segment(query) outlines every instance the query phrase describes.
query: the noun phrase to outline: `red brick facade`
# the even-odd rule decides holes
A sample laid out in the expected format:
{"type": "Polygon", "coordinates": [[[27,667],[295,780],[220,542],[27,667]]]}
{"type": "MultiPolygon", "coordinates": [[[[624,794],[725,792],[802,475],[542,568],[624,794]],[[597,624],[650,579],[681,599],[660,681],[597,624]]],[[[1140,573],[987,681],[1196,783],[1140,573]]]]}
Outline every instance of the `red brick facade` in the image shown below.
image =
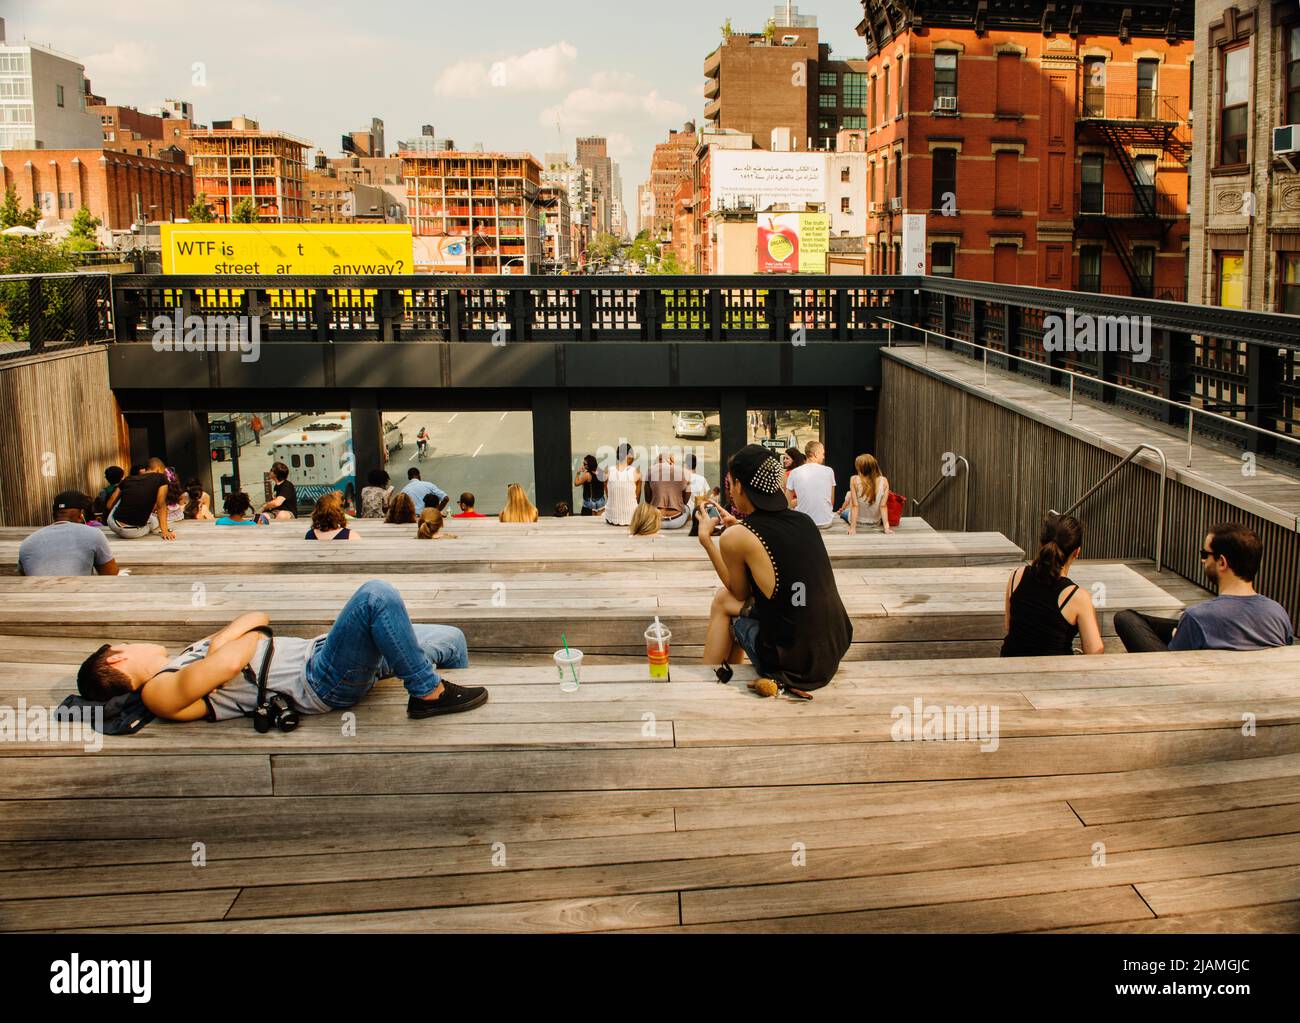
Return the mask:
{"type": "Polygon", "coordinates": [[[1116,36],[946,28],[927,17],[924,29],[904,31],[869,47],[868,74],[868,273],[898,271],[903,213],[927,213],[927,273],[936,271],[935,245],[941,246],[940,272],[953,254],[952,273],[959,278],[1180,299],[1184,297],[1188,227],[1188,115],[1192,42],[1135,36],[1122,44],[1116,36]],[[936,73],[937,55],[948,66],[936,73]]]}
{"type": "Polygon", "coordinates": [[[169,221],[184,216],[194,196],[192,172],[187,164],[105,150],[85,149],[77,150],[0,150],[0,162],[3,166],[3,188],[14,185],[20,206],[37,205],[46,221],[57,220],[70,221],[83,203],[107,230],[129,230],[138,219],[147,222],[169,221]]]}

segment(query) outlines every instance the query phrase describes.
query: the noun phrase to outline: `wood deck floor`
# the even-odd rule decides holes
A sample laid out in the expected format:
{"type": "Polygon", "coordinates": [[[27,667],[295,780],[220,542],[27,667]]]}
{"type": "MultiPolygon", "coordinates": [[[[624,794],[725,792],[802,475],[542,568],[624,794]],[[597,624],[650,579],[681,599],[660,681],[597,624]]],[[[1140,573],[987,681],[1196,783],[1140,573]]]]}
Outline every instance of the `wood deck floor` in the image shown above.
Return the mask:
{"type": "MultiPolygon", "coordinates": [[[[0,742],[0,931],[630,931],[1300,931],[1300,651],[1003,660],[988,658],[852,661],[809,705],[752,696],[744,666],[727,687],[682,653],[675,640],[672,683],[649,682],[641,660],[594,655],[578,693],[561,693],[548,655],[473,653],[474,667],[447,676],[491,688],[491,702],[474,713],[416,723],[404,717],[405,691],[388,679],[354,713],[308,718],[294,734],[258,736],[247,722],[155,724],[93,752],[76,742],[0,742]],[[895,724],[919,706],[997,710],[996,742],[949,736],[900,742],[895,724]]],[[[329,619],[361,574],[256,576],[180,570],[112,580],[0,579],[0,707],[51,706],[74,688],[75,667],[112,626],[170,642],[288,588],[304,622],[329,619]],[[206,607],[192,606],[192,581],[205,583],[206,607]]],[[[955,566],[946,569],[838,568],[848,601],[892,611],[969,596],[956,614],[909,622],[919,632],[1000,600],[1006,566],[955,566]]],[[[483,573],[393,575],[421,615],[460,624],[480,619],[503,634],[523,628],[520,618],[484,603],[483,573]]],[[[684,608],[708,587],[688,569],[642,567],[602,578],[614,594],[684,608]]],[[[1134,566],[1082,565],[1080,578],[1108,580],[1108,601],[1148,594],[1172,608],[1193,596],[1134,566]]],[[[548,596],[577,583],[521,572],[507,582],[548,596]]],[[[611,622],[590,606],[566,612],[606,630],[611,622]]],[[[653,604],[625,616],[643,628],[653,604]]]]}

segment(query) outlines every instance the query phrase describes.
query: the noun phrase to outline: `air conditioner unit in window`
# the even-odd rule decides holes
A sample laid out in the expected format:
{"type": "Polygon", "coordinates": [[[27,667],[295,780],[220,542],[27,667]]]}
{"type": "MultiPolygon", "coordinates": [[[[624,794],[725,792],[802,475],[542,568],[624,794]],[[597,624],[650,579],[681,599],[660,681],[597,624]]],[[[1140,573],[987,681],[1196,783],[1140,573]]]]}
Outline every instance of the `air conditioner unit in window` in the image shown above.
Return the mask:
{"type": "Polygon", "coordinates": [[[957,97],[953,96],[940,96],[935,98],[934,110],[957,112],[957,97]]]}
{"type": "Polygon", "coordinates": [[[1295,154],[1300,151],[1300,125],[1289,125],[1281,127],[1274,127],[1273,132],[1273,156],[1281,156],[1295,154]]]}
{"type": "Polygon", "coordinates": [[[889,201],[890,209],[896,212],[902,210],[902,201],[901,197],[891,197],[889,201]]]}
{"type": "Polygon", "coordinates": [[[868,204],[868,210],[870,214],[875,214],[878,212],[878,208],[880,204],[874,201],[870,201],[868,204]]]}

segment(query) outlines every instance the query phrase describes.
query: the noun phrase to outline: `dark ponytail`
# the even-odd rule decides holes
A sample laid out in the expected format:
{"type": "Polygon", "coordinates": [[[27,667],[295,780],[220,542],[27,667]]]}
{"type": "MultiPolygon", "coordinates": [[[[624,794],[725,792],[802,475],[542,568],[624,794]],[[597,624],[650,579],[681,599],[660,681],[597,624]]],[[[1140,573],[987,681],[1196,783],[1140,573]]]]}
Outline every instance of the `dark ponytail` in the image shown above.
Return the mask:
{"type": "Polygon", "coordinates": [[[1075,517],[1049,515],[1044,519],[1040,532],[1040,546],[1032,568],[1039,579],[1044,582],[1053,582],[1059,579],[1069,558],[1081,547],[1083,535],[1081,525],[1075,517]]]}
{"type": "Polygon", "coordinates": [[[204,492],[199,480],[195,478],[188,481],[186,491],[187,499],[184,510],[184,519],[196,519],[201,509],[201,504],[204,492]]]}

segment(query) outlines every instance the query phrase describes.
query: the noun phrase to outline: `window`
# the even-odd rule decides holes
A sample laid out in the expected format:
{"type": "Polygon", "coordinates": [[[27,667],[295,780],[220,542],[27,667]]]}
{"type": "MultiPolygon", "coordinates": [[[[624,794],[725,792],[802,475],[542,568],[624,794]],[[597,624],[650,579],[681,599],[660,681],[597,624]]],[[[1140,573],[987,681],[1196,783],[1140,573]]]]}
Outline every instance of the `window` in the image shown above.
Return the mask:
{"type": "Polygon", "coordinates": [[[902,177],[903,161],[902,148],[895,149],[895,164],[894,187],[893,195],[897,198],[901,198],[902,194],[902,177]]]}
{"type": "Polygon", "coordinates": [[[1289,42],[1287,59],[1286,98],[1285,118],[1287,124],[1300,124],[1300,24],[1288,29],[1289,42]]]}
{"type": "Polygon", "coordinates": [[[844,74],[843,83],[844,106],[854,108],[864,108],[866,103],[867,77],[865,73],[848,72],[844,74]]]}
{"type": "Polygon", "coordinates": [[[1087,214],[1100,214],[1104,212],[1103,178],[1104,158],[1099,154],[1087,154],[1082,157],[1081,178],[1080,212],[1087,214]]]}
{"type": "Polygon", "coordinates": [[[838,96],[833,93],[819,93],[819,107],[823,109],[836,109],[838,106],[838,96]]]}
{"type": "Polygon", "coordinates": [[[1086,56],[1083,63],[1084,117],[1103,117],[1105,113],[1105,95],[1106,73],[1105,58],[1098,56],[1086,56]]]}
{"type": "Polygon", "coordinates": [[[819,131],[825,133],[833,130],[833,123],[832,119],[826,118],[820,118],[818,122],[819,131]]]}
{"type": "Polygon", "coordinates": [[[890,105],[890,70],[889,66],[884,66],[882,74],[882,100],[881,104],[882,110],[882,122],[888,119],[888,113],[890,105]]]}
{"type": "Polygon", "coordinates": [[[1138,76],[1137,115],[1139,119],[1150,119],[1156,117],[1156,81],[1158,61],[1151,59],[1140,59],[1138,63],[1138,76]]]}
{"type": "Polygon", "coordinates": [[[309,453],[304,456],[304,464],[306,468],[313,468],[315,465],[315,458],[314,454],[309,453]]]}
{"type": "Polygon", "coordinates": [[[883,196],[888,196],[890,193],[890,158],[888,152],[882,153],[883,196]]]}
{"type": "Polygon", "coordinates": [[[1087,292],[1099,292],[1101,288],[1101,247],[1088,245],[1079,247],[1079,290],[1087,292]]]}
{"type": "Polygon", "coordinates": [[[846,214],[851,213],[850,201],[850,197],[841,197],[841,212],[846,214]]]}
{"type": "Polygon", "coordinates": [[[868,126],[866,117],[861,115],[847,115],[842,120],[842,124],[844,129],[866,130],[868,126]]]}
{"type": "Polygon", "coordinates": [[[840,178],[841,182],[846,183],[850,182],[851,178],[851,171],[850,167],[846,166],[841,168],[841,173],[840,178]]]}
{"type": "MultiPolygon", "coordinates": [[[[1193,112],[1195,92],[1194,81],[1195,83],[1194,70],[1194,60],[1189,59],[1188,64],[1188,79],[1192,86],[1189,90],[1188,97],[1188,109],[1187,119],[1190,123],[1193,118],[1193,112]]],[[[1189,195],[1191,189],[1189,185],[1189,195]]]]}
{"type": "Polygon", "coordinates": [[[946,97],[957,98],[957,69],[958,53],[951,51],[940,51],[935,54],[934,61],[934,93],[937,107],[939,106],[938,99],[946,97]]]}
{"type": "Polygon", "coordinates": [[[1133,250],[1133,258],[1138,284],[1134,293],[1139,297],[1151,297],[1154,293],[1154,273],[1156,249],[1150,246],[1136,246],[1133,250]]]}
{"type": "Polygon", "coordinates": [[[901,118],[905,115],[905,95],[903,75],[903,66],[900,61],[899,68],[897,95],[897,102],[896,117],[901,118]]]}
{"type": "Polygon", "coordinates": [[[56,105],[61,108],[65,106],[64,97],[64,86],[61,84],[56,84],[56,105]]]}
{"type": "Polygon", "coordinates": [[[1216,304],[1222,307],[1239,309],[1244,307],[1244,253],[1238,252],[1215,252],[1216,296],[1216,304]]]}
{"type": "Polygon", "coordinates": [[[290,463],[292,468],[301,468],[301,459],[299,455],[293,453],[290,463]]]}
{"type": "Polygon", "coordinates": [[[866,110],[867,118],[870,123],[874,125],[876,122],[876,77],[872,76],[870,82],[868,102],[866,110]]]}
{"type": "Polygon", "coordinates": [[[1154,211],[1156,200],[1156,158],[1152,156],[1145,156],[1134,159],[1134,169],[1137,182],[1137,192],[1140,202],[1147,208],[1154,211]]]}
{"type": "Polygon", "coordinates": [[[955,201],[957,151],[953,149],[935,149],[932,155],[932,197],[931,208],[936,211],[951,208],[955,201]]]}
{"type": "Polygon", "coordinates": [[[1285,253],[1280,255],[1281,265],[1281,273],[1280,304],[1282,313],[1300,314],[1300,254],[1285,253]]]}
{"type": "Polygon", "coordinates": [[[1227,165],[1244,164],[1247,160],[1247,136],[1250,75],[1249,60],[1249,45],[1223,52],[1220,128],[1220,163],[1227,165]]]}
{"type": "Polygon", "coordinates": [[[955,244],[950,242],[936,242],[931,245],[931,275],[941,277],[953,278],[955,271],[955,244]]]}

